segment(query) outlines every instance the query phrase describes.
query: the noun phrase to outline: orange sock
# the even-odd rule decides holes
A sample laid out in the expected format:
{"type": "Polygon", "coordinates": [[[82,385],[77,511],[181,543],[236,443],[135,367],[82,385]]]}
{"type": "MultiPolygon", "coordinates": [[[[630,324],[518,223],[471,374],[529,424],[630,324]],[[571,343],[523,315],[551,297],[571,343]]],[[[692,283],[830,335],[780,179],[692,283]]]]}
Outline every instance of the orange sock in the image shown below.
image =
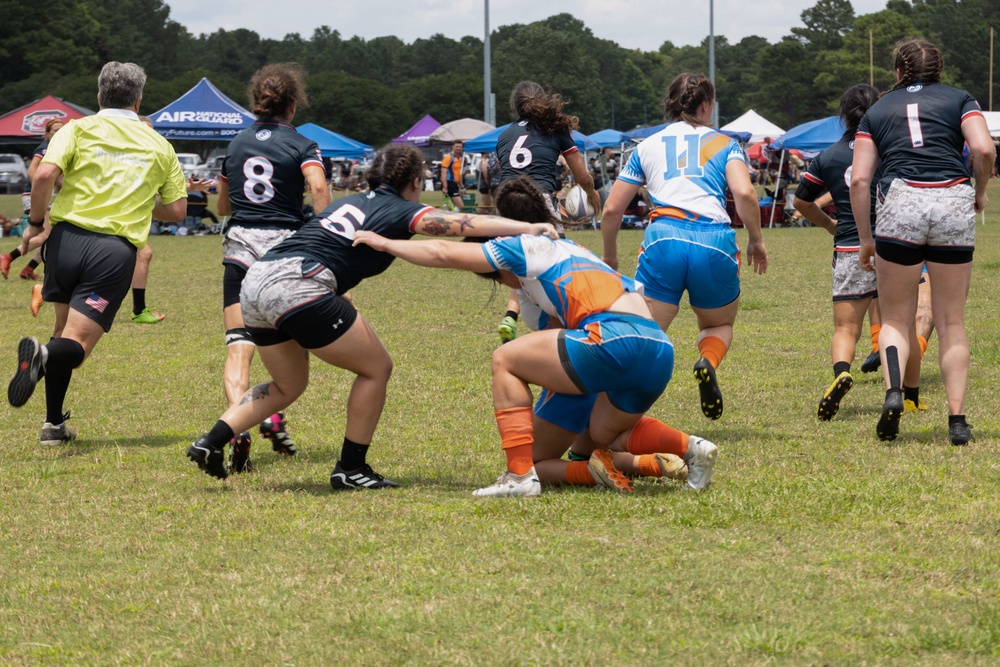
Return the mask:
{"type": "Polygon", "coordinates": [[[572,485],[593,486],[596,484],[589,469],[588,462],[584,461],[576,461],[567,463],[566,472],[566,476],[567,484],[572,485]]]}
{"type": "Polygon", "coordinates": [[[718,368],[728,349],[725,343],[721,338],[714,336],[707,336],[698,342],[698,347],[700,355],[711,363],[714,368],[718,368]]]}
{"type": "Polygon", "coordinates": [[[660,453],[668,453],[682,457],[686,451],[689,435],[671,427],[651,417],[643,416],[633,427],[626,444],[627,451],[636,455],[660,453]]]}
{"type": "Polygon", "coordinates": [[[638,459],[638,466],[640,475],[648,477],[662,477],[662,470],[656,459],[655,455],[651,454],[640,455],[638,459]]]}
{"type": "Polygon", "coordinates": [[[928,341],[925,337],[918,335],[917,337],[920,348],[921,354],[921,359],[922,359],[926,351],[928,345],[928,341]]]}
{"type": "Polygon", "coordinates": [[[870,324],[870,331],[872,352],[879,352],[879,333],[881,329],[881,324],[870,324]]]}
{"type": "Polygon", "coordinates": [[[495,411],[496,418],[502,442],[502,446],[507,458],[507,466],[509,471],[518,475],[527,474],[533,465],[532,448],[533,443],[532,408],[528,407],[519,407],[495,411]]]}

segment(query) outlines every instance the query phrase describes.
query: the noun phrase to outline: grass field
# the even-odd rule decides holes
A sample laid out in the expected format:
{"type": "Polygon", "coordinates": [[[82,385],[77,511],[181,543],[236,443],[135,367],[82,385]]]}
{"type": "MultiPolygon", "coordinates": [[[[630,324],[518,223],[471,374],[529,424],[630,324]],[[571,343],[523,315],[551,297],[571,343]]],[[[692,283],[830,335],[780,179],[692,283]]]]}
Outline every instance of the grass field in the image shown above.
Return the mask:
{"type": "MultiPolygon", "coordinates": [[[[159,326],[131,324],[129,300],[91,359],[75,373],[67,403],[81,438],[68,447],[40,448],[37,433],[44,415],[43,388],[23,410],[0,409],[0,663],[97,665],[332,664],[394,665],[597,664],[656,665],[992,665],[1000,658],[1000,446],[997,389],[1000,382],[1000,213],[981,225],[968,316],[973,359],[967,411],[977,440],[965,449],[949,446],[936,336],[931,341],[920,390],[931,409],[904,417],[899,439],[883,444],[873,434],[883,396],[881,378],[860,373],[836,420],[820,423],[815,408],[831,377],[830,235],[818,229],[766,230],[771,269],[763,278],[746,271],[734,346],[719,372],[727,410],[717,423],[701,416],[691,369],[696,359],[694,318],[684,309],[670,332],[678,353],[674,380],[650,414],[720,444],[713,488],[698,495],[673,484],[641,480],[631,497],[593,490],[548,490],[537,500],[482,501],[469,495],[504,468],[490,402],[489,360],[507,295],[469,274],[421,269],[400,263],[354,290],[361,312],[375,327],[396,362],[389,399],[368,460],[404,488],[389,492],[331,493],[327,479],[340,447],[349,374],[315,362],[310,389],[287,413],[301,455],[285,461],[255,440],[256,473],[220,483],[198,472],[183,451],[223,411],[220,238],[155,238],[148,304],[169,315],[159,326]]],[[[50,305],[34,320],[28,309],[30,285],[13,274],[0,284],[0,359],[12,373],[17,339],[26,334],[48,340],[54,314],[50,305]]],[[[641,231],[621,232],[622,270],[632,273],[641,231]]],[[[573,239],[599,249],[597,232],[579,232],[573,239]]],[[[854,369],[869,351],[863,340],[854,369]]],[[[252,380],[265,378],[258,361],[252,380]]]]}

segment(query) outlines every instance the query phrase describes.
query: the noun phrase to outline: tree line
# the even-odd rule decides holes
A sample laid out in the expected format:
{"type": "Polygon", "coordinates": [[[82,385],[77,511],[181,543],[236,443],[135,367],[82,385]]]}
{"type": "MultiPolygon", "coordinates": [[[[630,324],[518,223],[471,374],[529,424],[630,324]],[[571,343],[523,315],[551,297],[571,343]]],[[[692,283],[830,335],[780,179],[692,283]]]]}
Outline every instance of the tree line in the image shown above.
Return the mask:
{"type": "MultiPolygon", "coordinates": [[[[470,35],[457,40],[438,34],[408,44],[393,36],[366,39],[345,36],[323,25],[306,37],[294,32],[279,40],[262,38],[250,29],[223,30],[195,36],[169,16],[169,7],[161,0],[35,0],[28,12],[21,0],[0,0],[0,113],[50,93],[96,109],[96,74],[108,60],[131,61],[143,65],[149,76],[141,111],[149,114],[173,101],[205,76],[236,102],[246,105],[246,83],[254,70],[269,62],[294,61],[305,66],[311,106],[298,112],[296,122],[314,122],[376,147],[399,134],[427,112],[440,121],[483,116],[483,41],[470,35]]],[[[990,25],[1000,25],[1000,4],[989,0],[889,0],[883,11],[857,16],[849,0],[821,0],[801,13],[801,24],[775,43],[754,35],[731,44],[724,36],[716,36],[716,81],[721,125],[752,108],[784,128],[834,113],[840,93],[849,86],[873,78],[876,88],[887,89],[896,81],[889,58],[894,44],[905,37],[924,37],[941,46],[946,61],[943,81],[967,90],[988,107],[990,25]],[[869,68],[869,39],[874,53],[874,73],[869,68]]],[[[534,79],[561,93],[586,134],[610,127],[623,130],[662,121],[661,96],[668,82],[680,71],[708,72],[708,39],[697,45],[677,46],[668,41],[651,53],[599,38],[580,20],[565,12],[534,23],[501,26],[491,34],[492,87],[497,99],[497,123],[506,122],[509,92],[518,80],[534,79]]]]}

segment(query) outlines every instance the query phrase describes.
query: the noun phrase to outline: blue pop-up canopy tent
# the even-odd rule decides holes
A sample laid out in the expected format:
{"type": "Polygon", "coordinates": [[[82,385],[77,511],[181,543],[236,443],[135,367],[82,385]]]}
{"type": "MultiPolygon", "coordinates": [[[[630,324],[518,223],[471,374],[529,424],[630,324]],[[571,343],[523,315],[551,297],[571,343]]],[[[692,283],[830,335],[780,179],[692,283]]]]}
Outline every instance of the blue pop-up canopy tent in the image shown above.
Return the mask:
{"type": "MultiPolygon", "coordinates": [[[[504,125],[465,142],[464,150],[469,153],[486,153],[496,151],[499,137],[502,133],[511,123],[504,125]]],[[[602,147],[578,131],[573,130],[571,134],[578,149],[582,151],[594,151],[598,150],[602,147]]]]}
{"type": "Polygon", "coordinates": [[[832,116],[801,124],[791,129],[771,144],[770,148],[777,150],[797,149],[806,152],[816,153],[825,149],[840,139],[846,131],[846,127],[839,116],[832,116]]]}
{"type": "Polygon", "coordinates": [[[316,142],[323,157],[358,159],[362,158],[374,150],[371,146],[349,138],[312,123],[308,123],[297,127],[297,131],[304,136],[316,142]]]}
{"type": "Polygon", "coordinates": [[[175,101],[150,116],[155,130],[167,139],[182,140],[198,140],[231,141],[239,132],[253,124],[255,117],[247,110],[234,102],[220,91],[206,78],[202,78],[195,86],[175,101]]]}
{"type": "Polygon", "coordinates": [[[619,146],[627,140],[624,137],[624,133],[613,129],[605,129],[587,136],[601,147],[608,147],[619,146]]]}

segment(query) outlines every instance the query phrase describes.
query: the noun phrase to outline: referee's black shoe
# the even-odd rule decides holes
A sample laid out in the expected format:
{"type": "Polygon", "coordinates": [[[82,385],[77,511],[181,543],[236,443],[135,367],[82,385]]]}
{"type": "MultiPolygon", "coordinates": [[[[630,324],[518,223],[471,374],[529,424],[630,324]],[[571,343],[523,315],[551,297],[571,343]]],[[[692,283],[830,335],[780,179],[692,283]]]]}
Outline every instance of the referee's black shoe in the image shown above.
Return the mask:
{"type": "Polygon", "coordinates": [[[18,344],[18,367],[8,386],[8,400],[11,406],[18,407],[25,405],[33,393],[40,376],[42,361],[42,353],[41,346],[35,337],[23,337],[18,344]]]}

